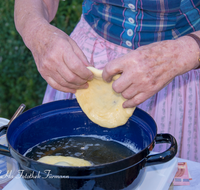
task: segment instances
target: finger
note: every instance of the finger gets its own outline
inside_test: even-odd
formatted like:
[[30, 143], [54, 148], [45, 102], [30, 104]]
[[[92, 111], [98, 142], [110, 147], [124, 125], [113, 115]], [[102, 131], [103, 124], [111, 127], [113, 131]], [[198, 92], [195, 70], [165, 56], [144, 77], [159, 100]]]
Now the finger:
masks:
[[54, 77], [48, 76], [42, 77], [47, 81], [48, 85], [50, 81], [51, 82], [53, 83], [54, 80], [58, 85], [64, 88], [75, 89], [84, 89], [88, 88], [89, 84], [88, 86], [88, 83], [85, 82], [84, 84], [80, 85], [72, 84], [65, 81], [62, 77], [63, 76], [58, 75], [54, 75]]
[[65, 66], [64, 64], [64, 67], [62, 68], [57, 69], [58, 74], [59, 72], [58, 78], [59, 76], [58, 80], [55, 75], [54, 77], [52, 76], [54, 78], [55, 78], [56, 81], [60, 83], [59, 78], [60, 80], [59, 74], [62, 77], [65, 82], [75, 85], [78, 85], [79, 86], [84, 84], [87, 83], [87, 80], [85, 80], [81, 78], [70, 70], [69, 69], [66, 64]]
[[[93, 77], [93, 73], [88, 69], [87, 68], [83, 63], [77, 56], [74, 52], [71, 52], [69, 53], [65, 55], [64, 55], [63, 59], [67, 66], [69, 70], [80, 78], [82, 78], [84, 80], [89, 80]], [[62, 75], [65, 79], [66, 77]]]
[[140, 93], [137, 89], [136, 91], [137, 87], [136, 89], [133, 85], [130, 85], [127, 89], [122, 92], [121, 95], [126, 99], [130, 99], [134, 97], [135, 96]]
[[115, 59], [111, 61], [104, 67], [102, 75], [103, 79], [107, 82], [111, 82], [114, 75], [115, 76], [117, 74], [124, 72], [123, 71], [123, 58], [121, 57], [116, 59]]
[[[46, 60], [46, 64], [44, 61], [43, 63], [38, 69], [43, 78], [46, 80], [46, 77], [50, 77], [53, 79], [62, 86], [65, 87], [67, 87], [68, 83], [74, 84], [79, 86], [84, 84], [87, 83], [87, 80], [82, 79], [78, 76], [70, 71], [66, 64], [62, 63], [62, 60], [60, 59], [55, 60], [57, 61], [53, 60], [51, 61], [53, 62], [48, 61], [48, 63]], [[75, 86], [74, 87], [75, 89]]]
[[118, 79], [114, 81], [112, 87], [115, 92], [120, 93], [124, 92], [126, 89], [130, 87], [132, 83], [131, 81], [126, 74], [122, 74]]
[[144, 99], [142, 93], [140, 93], [136, 95], [132, 98], [127, 100], [123, 103], [123, 108], [130, 108], [135, 107], [142, 103], [142, 102], [146, 100]]
[[78, 58], [82, 61], [85, 66], [90, 66], [90, 65], [84, 53], [83, 52], [76, 43], [75, 41], [70, 38], [69, 40], [72, 45], [74, 51]]
[[49, 77], [45, 79], [50, 86], [55, 89], [63, 92], [70, 93], [76, 93], [76, 90], [74, 89], [69, 88], [65, 87], [62, 86], [50, 77]]

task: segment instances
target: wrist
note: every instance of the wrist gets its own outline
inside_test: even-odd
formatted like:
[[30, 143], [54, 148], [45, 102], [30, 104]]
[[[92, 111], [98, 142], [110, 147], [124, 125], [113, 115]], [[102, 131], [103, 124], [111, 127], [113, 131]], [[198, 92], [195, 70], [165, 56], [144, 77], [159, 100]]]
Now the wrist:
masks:
[[200, 51], [199, 46], [196, 41], [189, 36], [186, 35], [186, 36], [181, 37], [176, 40], [180, 44], [180, 48], [182, 60], [185, 65], [187, 65], [186, 68], [186, 72], [190, 70], [195, 69], [200, 66], [199, 57], [200, 59]]
[[[21, 35], [24, 42], [27, 47], [31, 50], [36, 40], [41, 40], [40, 37], [41, 36], [43, 32], [42, 31], [44, 27], [44, 26], [49, 25], [48, 21], [44, 19], [40, 18], [35, 18], [28, 21], [27, 21], [23, 28], [20, 32], [20, 36]], [[37, 35], [41, 34], [40, 35], [40, 36]]]
[[198, 60], [199, 64], [197, 68], [195, 69], [199, 69], [200, 67], [200, 39], [197, 35], [193, 34], [189, 34], [185, 35], [188, 36], [192, 38], [198, 45], [199, 48], [197, 53], [198, 55]]

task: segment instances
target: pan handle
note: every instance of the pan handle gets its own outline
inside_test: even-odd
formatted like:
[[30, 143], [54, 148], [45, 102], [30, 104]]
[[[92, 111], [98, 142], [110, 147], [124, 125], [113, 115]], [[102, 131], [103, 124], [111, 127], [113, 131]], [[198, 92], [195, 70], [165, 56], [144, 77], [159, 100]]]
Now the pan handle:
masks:
[[169, 161], [170, 160], [174, 158], [177, 152], [177, 142], [175, 138], [170, 134], [157, 134], [157, 135], [155, 139], [156, 144], [166, 143], [170, 143], [171, 144], [169, 148], [164, 152], [157, 154], [147, 156], [147, 160], [145, 166], [149, 166], [153, 165], [162, 164]]
[[[0, 136], [1, 136], [5, 134], [6, 134], [8, 128], [15, 118], [17, 117], [22, 113], [26, 106], [23, 104], [21, 104], [16, 111], [10, 120], [8, 124], [0, 127]], [[3, 155], [7, 156], [12, 157], [10, 153], [9, 148], [5, 146], [0, 144], [0, 154]]]
[[[0, 144], [0, 155], [8, 156], [12, 158], [12, 156], [11, 155], [8, 147]], [[5, 126], [0, 127], [0, 135], [1, 133], [0, 137], [4, 135], [6, 133], [7, 129], [7, 125], [3, 125]]]
[[8, 124], [0, 127], [0, 135], [1, 135], [5, 134], [8, 128], [13, 121], [15, 118], [16, 120], [16, 116], [17, 117], [22, 113], [26, 106], [24, 105], [26, 104], [21, 104], [16, 111], [10, 120]]
[[12, 157], [10, 153], [9, 148], [3, 145], [0, 145], [0, 154], [6, 156], [13, 158]]

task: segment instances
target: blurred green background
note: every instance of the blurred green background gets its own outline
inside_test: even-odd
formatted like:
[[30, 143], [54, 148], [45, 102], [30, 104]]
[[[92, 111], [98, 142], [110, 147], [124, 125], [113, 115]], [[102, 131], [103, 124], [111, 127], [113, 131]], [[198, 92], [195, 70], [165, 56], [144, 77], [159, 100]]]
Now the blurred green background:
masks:
[[[2, 117], [10, 119], [17, 109], [22, 102], [26, 105], [26, 110], [41, 104], [46, 88], [46, 81], [42, 78], [37, 70], [34, 60], [30, 51], [26, 47], [23, 42], [21, 37], [18, 33], [15, 28], [14, 21], [14, 0], [10, 0], [6, 1], [0, 1], [0, 117]], [[51, 23], [67, 33], [70, 34], [76, 25], [80, 17], [82, 10], [82, 0], [66, 0], [60, 2], [57, 14], [55, 18]]]

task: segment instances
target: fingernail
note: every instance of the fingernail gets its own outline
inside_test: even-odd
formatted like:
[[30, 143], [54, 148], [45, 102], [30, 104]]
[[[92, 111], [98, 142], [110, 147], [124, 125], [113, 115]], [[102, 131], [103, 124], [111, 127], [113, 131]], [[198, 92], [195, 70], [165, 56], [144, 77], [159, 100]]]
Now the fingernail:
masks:
[[92, 80], [94, 76], [92, 74], [88, 79], [88, 80]]
[[109, 83], [113, 80], [112, 79], [103, 80], [106, 82]]
[[86, 89], [90, 86], [88, 85], [90, 84], [86, 83], [83, 88]]
[[126, 100], [122, 105], [123, 108], [126, 108], [126, 103], [125, 105]]
[[131, 106], [127, 103], [126, 102], [128, 101], [125, 101], [122, 106], [124, 107], [122, 108], [132, 108], [136, 106]]

